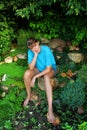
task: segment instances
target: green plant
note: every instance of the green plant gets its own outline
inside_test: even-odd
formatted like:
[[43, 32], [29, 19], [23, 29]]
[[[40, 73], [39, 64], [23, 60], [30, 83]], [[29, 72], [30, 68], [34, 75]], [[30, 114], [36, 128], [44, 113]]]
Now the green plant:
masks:
[[12, 130], [12, 122], [10, 120], [6, 120], [4, 124], [4, 128], [8, 130]]
[[84, 122], [78, 125], [78, 130], [87, 130], [87, 122], [85, 120]]
[[42, 34], [40, 32], [36, 33], [38, 32], [34, 30], [34, 32], [30, 30], [21, 29], [18, 31], [17, 42], [19, 46], [26, 46], [26, 42], [29, 37], [34, 37], [38, 39], [40, 39], [40, 38]]
[[26, 44], [27, 38], [28, 38], [34, 35], [33, 33], [32, 35], [32, 32], [28, 30], [22, 29], [21, 28], [18, 32], [17, 39], [18, 46], [22, 47], [25, 46], [26, 46]]
[[85, 101], [85, 93], [84, 89], [85, 85], [80, 79], [76, 79], [76, 81], [72, 80], [69, 81], [65, 87], [61, 89], [61, 91], [59, 95], [60, 95], [60, 98], [63, 104], [67, 105], [72, 108], [77, 108], [81, 106], [83, 106], [83, 105]]
[[7, 51], [9, 51], [11, 46], [11, 42], [14, 37], [14, 31], [11, 26], [10, 28], [8, 24], [6, 23], [8, 22], [0, 22], [0, 62], [2, 60], [3, 54], [7, 53]]
[[[45, 16], [46, 18], [43, 19], [45, 20], [35, 21], [37, 22], [31, 21], [30, 24], [31, 25], [29, 25], [32, 30], [35, 30], [39, 33], [36, 34], [36, 38], [37, 36], [37, 34], [42, 34], [40, 35], [45, 38], [50, 39], [54, 37], [58, 37], [59, 35], [60, 25], [60, 21], [57, 21], [56, 20], [55, 24], [53, 19], [50, 19], [50, 22], [49, 19], [49, 15]], [[59, 24], [57, 23], [59, 22]]]
[[85, 4], [87, 4], [87, 2], [84, 1], [84, 4], [81, 2], [77, 0], [72, 0], [74, 1], [68, 0], [70, 1], [67, 1], [65, 5], [67, 5], [68, 9], [66, 14], [68, 15], [75, 14], [77, 15], [82, 13], [80, 12], [87, 9], [86, 8], [84, 5]]
[[[18, 89], [20, 88], [15, 86], [12, 88], [10, 88], [8, 94], [2, 99], [0, 99], [0, 111], [1, 109], [0, 116], [0, 126], [2, 126], [5, 120], [10, 120], [11, 119], [15, 117], [15, 114], [21, 110], [22, 110], [21, 104], [22, 104], [23, 99], [25, 95], [24, 91], [22, 90], [24, 89]], [[7, 124], [10, 125], [10, 123], [11, 122], [7, 121], [5, 125], [6, 125], [7, 128]]]
[[83, 64], [81, 68], [81, 69], [78, 70], [77, 78], [78, 77], [80, 79], [87, 85], [87, 64]]
[[62, 127], [64, 130], [73, 130], [73, 126], [69, 125], [67, 121]]
[[18, 86], [16, 85], [21, 86], [23, 87], [24, 85], [23, 80], [23, 76], [26, 68], [22, 66], [18, 66], [18, 64], [14, 62], [13, 62], [9, 64], [8, 63], [6, 64], [7, 63], [0, 65], [0, 76], [3, 76], [5, 74], [7, 78], [6, 77], [6, 81], [2, 81], [1, 84], [9, 86], [13, 84], [13, 85]]
[[86, 45], [87, 41], [86, 37], [87, 35], [87, 28], [85, 27], [84, 26], [81, 30], [77, 30], [80, 28], [77, 29], [75, 33], [77, 33], [75, 35], [75, 39], [72, 40], [73, 44], [75, 45], [79, 45], [80, 43], [84, 45], [84, 46], [82, 47], [87, 48], [87, 43]]

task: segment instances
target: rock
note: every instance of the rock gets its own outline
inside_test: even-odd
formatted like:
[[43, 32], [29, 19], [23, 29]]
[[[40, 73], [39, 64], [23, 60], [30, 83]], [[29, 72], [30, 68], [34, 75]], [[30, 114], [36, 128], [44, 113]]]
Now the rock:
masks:
[[1, 95], [2, 98], [5, 97], [6, 93], [7, 92], [3, 92]]
[[5, 91], [8, 91], [8, 87], [4, 86], [0, 87]]
[[58, 60], [61, 59], [61, 56], [56, 56], [56, 57]]
[[0, 61], [0, 65], [6, 62], [3, 61], [1, 63]]
[[83, 107], [78, 107], [77, 112], [79, 114], [83, 114], [84, 112], [84, 111]]
[[5, 73], [2, 77], [1, 81], [6, 81], [7, 77], [7, 75]]
[[16, 56], [20, 59], [26, 59], [26, 54], [19, 54]]
[[13, 61], [13, 57], [9, 56], [4, 59], [5, 63], [11, 63]]
[[[44, 79], [43, 77], [39, 78], [38, 79], [38, 85], [39, 89], [44, 90], [45, 90], [45, 86]], [[59, 84], [58, 80], [54, 77], [55, 78], [51, 78], [50, 83], [51, 81], [52, 89], [56, 88]]]
[[15, 57], [14, 55], [13, 60], [15, 63], [18, 59], [18, 57], [16, 56]]
[[48, 43], [49, 47], [53, 49], [57, 49], [61, 52], [64, 50], [62, 49], [66, 47], [66, 45], [65, 41], [58, 38], [55, 38], [48, 41], [50, 42]]
[[70, 45], [69, 48], [70, 51], [77, 50], [78, 52], [79, 48], [79, 47], [72, 45], [74, 46]]
[[14, 52], [15, 50], [16, 49], [11, 49], [10, 52]]
[[79, 63], [84, 60], [84, 55], [81, 53], [68, 53], [68, 55], [69, 59], [76, 63]]

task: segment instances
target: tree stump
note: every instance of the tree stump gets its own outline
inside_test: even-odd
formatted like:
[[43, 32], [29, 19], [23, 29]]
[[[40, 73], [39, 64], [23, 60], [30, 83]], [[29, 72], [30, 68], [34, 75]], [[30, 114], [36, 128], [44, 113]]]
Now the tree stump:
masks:
[[[39, 78], [38, 79], [38, 88], [45, 91], [45, 86], [44, 79], [45, 78], [41, 77]], [[52, 89], [56, 88], [59, 84], [59, 83], [56, 77], [52, 78], [51, 78], [50, 82], [51, 82]]]

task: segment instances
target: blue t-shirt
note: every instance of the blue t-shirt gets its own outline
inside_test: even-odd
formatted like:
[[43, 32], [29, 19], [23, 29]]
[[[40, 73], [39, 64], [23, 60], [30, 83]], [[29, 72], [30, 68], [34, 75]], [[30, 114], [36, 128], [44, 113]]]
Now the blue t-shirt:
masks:
[[[51, 66], [56, 72], [56, 64], [55, 59], [52, 52], [51, 51], [51, 50], [48, 46], [42, 45], [40, 47], [40, 52], [38, 54], [35, 67], [41, 72], [47, 68], [45, 67]], [[33, 51], [29, 49], [28, 52], [28, 63], [29, 65], [32, 61], [34, 56], [34, 52]]]

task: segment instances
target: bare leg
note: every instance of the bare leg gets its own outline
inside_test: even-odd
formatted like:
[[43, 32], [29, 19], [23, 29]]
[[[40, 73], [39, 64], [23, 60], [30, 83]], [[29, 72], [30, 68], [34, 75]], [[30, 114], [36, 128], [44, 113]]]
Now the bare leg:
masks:
[[31, 81], [33, 76], [38, 73], [38, 70], [34, 69], [35, 70], [27, 70], [24, 75], [24, 83], [26, 88], [27, 96], [23, 104], [23, 106], [27, 106], [28, 103], [30, 99], [31, 93]]
[[52, 87], [50, 82], [50, 78], [54, 76], [54, 74], [55, 74], [53, 70], [51, 70], [49, 74], [45, 75], [44, 78], [45, 82], [46, 92], [48, 103], [48, 121], [51, 123], [53, 123], [55, 119], [55, 117], [53, 112], [52, 99], [53, 101], [52, 94]]

